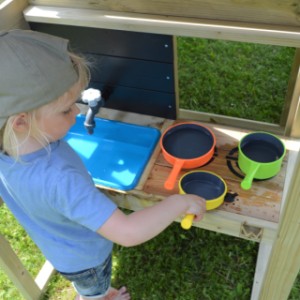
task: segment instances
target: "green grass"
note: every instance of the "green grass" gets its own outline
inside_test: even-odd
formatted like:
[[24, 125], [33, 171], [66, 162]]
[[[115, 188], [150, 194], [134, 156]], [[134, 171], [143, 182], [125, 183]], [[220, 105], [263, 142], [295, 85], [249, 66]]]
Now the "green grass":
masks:
[[[179, 224], [174, 224], [152, 241], [133, 249], [126, 249], [116, 246], [117, 266], [115, 279], [116, 285], [125, 283], [132, 292], [133, 299], [155, 300], [168, 299], [188, 300], [201, 299], [249, 299], [254, 270], [257, 245], [234, 238], [195, 228], [189, 231], [183, 232]], [[239, 255], [242, 249], [243, 255]]]
[[285, 97], [293, 58], [295, 50], [292, 48], [253, 44], [188, 38], [182, 38], [178, 40], [179, 62], [179, 79], [180, 107], [188, 109], [213, 113], [272, 123], [279, 123]]
[[[40, 252], [28, 237], [26, 233], [23, 228], [19, 226], [15, 219], [5, 205], [1, 205], [0, 208], [0, 234], [4, 235], [7, 239], [12, 245], [15, 252], [18, 256], [22, 257], [22, 262], [31, 273], [32, 274], [36, 275], [42, 265], [42, 258]], [[0, 299], [21, 299], [18, 292], [2, 271], [0, 268]]]
[[[132, 295], [132, 299], [149, 300], [248, 300], [250, 296], [258, 247], [256, 243], [196, 228], [184, 232], [175, 222], [165, 231], [151, 241], [134, 248], [125, 248], [118, 246], [114, 247], [113, 286], [127, 285]], [[290, 48], [186, 38], [180, 38], [178, 42], [179, 60], [180, 107], [189, 109], [275, 123], [279, 123], [287, 86], [294, 50]], [[27, 269], [35, 277], [44, 262], [43, 256], [12, 216], [5, 205], [0, 210], [0, 233], [6, 236]], [[59, 275], [54, 275], [43, 298], [53, 300], [61, 299], [66, 300], [72, 299], [75, 294], [70, 284]], [[22, 298], [5, 274], [0, 269], [0, 300], [21, 300]], [[289, 300], [300, 300], [300, 277], [295, 282]]]

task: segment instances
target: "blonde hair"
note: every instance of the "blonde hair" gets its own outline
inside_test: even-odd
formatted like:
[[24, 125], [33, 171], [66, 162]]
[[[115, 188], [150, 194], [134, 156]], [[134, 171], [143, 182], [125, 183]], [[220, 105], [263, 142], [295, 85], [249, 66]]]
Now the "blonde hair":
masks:
[[[4, 126], [0, 130], [0, 148], [2, 152], [7, 153], [11, 156], [15, 158], [15, 160], [20, 160], [20, 156], [18, 150], [20, 145], [16, 134], [13, 128], [13, 124], [17, 115], [13, 115], [8, 118]], [[78, 79], [77, 83], [79, 84], [81, 90], [84, 90], [87, 86], [89, 82], [90, 78], [90, 73], [87, 61], [82, 57], [71, 52], [69, 52], [69, 55], [74, 67], [74, 68], [78, 75]], [[46, 149], [49, 143], [49, 139], [47, 135], [38, 128], [36, 121], [36, 113], [38, 108], [27, 112], [28, 116], [29, 129], [28, 136], [32, 137]], [[57, 99], [53, 99], [53, 102], [59, 101], [63, 96], [63, 95]], [[66, 91], [67, 94], [70, 91]]]

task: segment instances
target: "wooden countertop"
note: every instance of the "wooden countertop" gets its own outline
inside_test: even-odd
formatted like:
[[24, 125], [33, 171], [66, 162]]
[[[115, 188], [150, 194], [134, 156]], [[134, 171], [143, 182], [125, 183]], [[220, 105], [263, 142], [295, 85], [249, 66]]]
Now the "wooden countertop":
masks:
[[[243, 174], [238, 167], [237, 162], [238, 153], [237, 151], [238, 141], [247, 133], [241, 131], [227, 128], [220, 126], [213, 126], [209, 124], [199, 123], [211, 128], [216, 136], [216, 150], [212, 160], [208, 164], [198, 169], [211, 171], [221, 176], [227, 184], [229, 193], [236, 194], [234, 201], [230, 203], [225, 202], [217, 209], [273, 222], [278, 222], [280, 211], [282, 195], [284, 185], [288, 154], [285, 158], [280, 172], [273, 178], [266, 180], [254, 181], [250, 190], [243, 190], [240, 186], [241, 178]], [[178, 192], [178, 182], [173, 191], [166, 190], [163, 186], [171, 170], [172, 166], [166, 162], [160, 150], [157, 155], [153, 166], [148, 177], [144, 183], [142, 190], [148, 194], [154, 194], [166, 196]], [[189, 170], [182, 170], [179, 175], [177, 182], [181, 176]]]
[[[216, 150], [212, 160], [206, 165], [198, 169], [211, 171], [216, 173], [222, 177], [227, 183], [229, 193], [237, 194], [233, 202], [229, 203], [225, 202], [218, 208], [214, 211], [226, 212], [274, 223], [278, 223], [280, 212], [289, 152], [284, 159], [281, 171], [273, 178], [266, 180], [254, 181], [250, 190], [243, 190], [240, 186], [241, 178], [238, 176], [243, 175], [237, 166], [237, 147], [240, 139], [250, 131], [236, 129], [224, 126], [200, 123], [210, 128], [216, 136]], [[172, 166], [164, 159], [159, 145], [157, 145], [139, 182], [135, 189], [127, 192], [109, 190], [110, 195], [121, 194], [129, 194], [144, 201], [143, 206], [148, 206], [152, 203], [160, 200], [167, 196], [178, 192], [177, 183], [173, 191], [164, 190], [164, 183], [170, 173]], [[162, 132], [167, 129], [170, 125], [177, 121], [142, 115], [106, 109], [102, 109], [99, 115], [101, 117], [158, 128]], [[229, 168], [230, 164], [237, 173], [235, 175]], [[186, 172], [191, 170], [182, 170], [178, 178]], [[128, 202], [126, 207], [135, 210]]]

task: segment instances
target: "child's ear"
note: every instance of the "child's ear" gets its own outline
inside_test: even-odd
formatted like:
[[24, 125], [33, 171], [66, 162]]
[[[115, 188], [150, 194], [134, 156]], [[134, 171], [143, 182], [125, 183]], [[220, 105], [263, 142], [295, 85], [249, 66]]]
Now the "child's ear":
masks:
[[15, 118], [13, 122], [13, 129], [18, 132], [23, 132], [27, 131], [29, 127], [28, 118], [28, 114], [26, 113], [20, 113], [16, 115]]

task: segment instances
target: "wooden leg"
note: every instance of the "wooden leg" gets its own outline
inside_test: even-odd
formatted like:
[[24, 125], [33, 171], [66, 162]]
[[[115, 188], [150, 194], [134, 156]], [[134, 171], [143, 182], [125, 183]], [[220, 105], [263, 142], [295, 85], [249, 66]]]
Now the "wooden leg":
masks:
[[288, 299], [291, 289], [300, 269], [300, 234], [299, 236], [300, 228], [300, 200], [300, 155], [297, 151], [297, 159], [295, 163], [293, 172], [289, 171], [286, 181], [287, 189], [286, 193], [285, 204], [279, 225], [279, 229], [275, 240], [272, 249], [261, 291], [260, 298], [262, 300], [279, 300]]
[[259, 251], [258, 253], [256, 266], [255, 273], [252, 290], [251, 296], [251, 300], [255, 300], [259, 299], [259, 296], [267, 267], [267, 264], [269, 260], [272, 248], [273, 243], [269, 241], [261, 241], [259, 247]]
[[35, 281], [41, 291], [44, 292], [51, 277], [56, 271], [50, 262], [46, 261], [35, 279]]
[[26, 299], [30, 300], [34, 300], [38, 299], [41, 295], [41, 291], [37, 285], [34, 280], [25, 268], [11, 247], [6, 239], [0, 234], [0, 266], [8, 276], [12, 280], [14, 284], [23, 296]]
[[11, 247], [6, 239], [0, 234], [0, 266], [12, 281], [16, 287], [22, 295], [26, 300], [38, 300], [41, 296], [50, 278], [54, 271], [54, 269], [50, 263], [46, 261], [46, 262], [40, 271], [35, 281], [30, 274], [25, 268], [20, 260]]
[[285, 129], [285, 135], [295, 137], [300, 137], [300, 126], [299, 128], [300, 120], [299, 102], [300, 90], [300, 48], [296, 48], [294, 61], [292, 68], [285, 101], [284, 108], [282, 114], [281, 120], [281, 124]]

